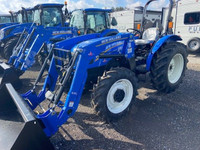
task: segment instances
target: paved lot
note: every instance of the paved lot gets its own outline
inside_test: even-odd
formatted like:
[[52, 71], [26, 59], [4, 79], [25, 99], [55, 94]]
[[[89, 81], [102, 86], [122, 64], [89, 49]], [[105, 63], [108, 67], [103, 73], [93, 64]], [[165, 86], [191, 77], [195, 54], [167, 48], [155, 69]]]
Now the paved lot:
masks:
[[[52, 137], [51, 140], [56, 149], [65, 150], [71, 149], [76, 150], [131, 150], [140, 150], [144, 149], [151, 150], [196, 150], [200, 149], [200, 56], [190, 55], [189, 58], [188, 69], [183, 82], [179, 88], [174, 93], [168, 94], [163, 94], [159, 93], [151, 87], [148, 77], [139, 82], [140, 87], [137, 101], [130, 114], [118, 122], [111, 124], [107, 124], [102, 121], [100, 117], [96, 116], [90, 106], [90, 93], [83, 96], [77, 112], [73, 118], [69, 119], [67, 123], [62, 126], [57, 134]], [[25, 91], [32, 86], [29, 81], [33, 82], [38, 72], [37, 66], [33, 71], [26, 72], [22, 77], [24, 84], [24, 89], [19, 92]]]

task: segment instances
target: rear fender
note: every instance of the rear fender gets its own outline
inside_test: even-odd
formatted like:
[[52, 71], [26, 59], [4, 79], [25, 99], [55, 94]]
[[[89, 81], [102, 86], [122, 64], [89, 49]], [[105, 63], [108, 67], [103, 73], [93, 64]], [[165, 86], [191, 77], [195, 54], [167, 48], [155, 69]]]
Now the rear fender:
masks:
[[174, 41], [180, 41], [182, 40], [179, 36], [175, 35], [169, 35], [165, 36], [158, 40], [155, 44], [151, 50], [151, 52], [150, 52], [146, 61], [146, 70], [149, 71], [150, 71], [151, 64], [155, 53], [160, 49], [163, 45], [164, 44], [167, 42]]

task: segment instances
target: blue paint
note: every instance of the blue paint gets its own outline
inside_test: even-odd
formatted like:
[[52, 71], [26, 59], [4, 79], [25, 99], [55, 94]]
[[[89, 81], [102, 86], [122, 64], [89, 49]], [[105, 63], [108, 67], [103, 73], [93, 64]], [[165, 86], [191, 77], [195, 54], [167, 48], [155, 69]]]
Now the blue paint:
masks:
[[[45, 113], [35, 116], [43, 122], [45, 126], [44, 131], [47, 136], [51, 136], [57, 132], [59, 127], [68, 120], [68, 118], [72, 117], [76, 111], [78, 107], [81, 98], [85, 83], [87, 79], [87, 68], [94, 68], [106, 65], [109, 61], [105, 62], [100, 59], [92, 64], [89, 63], [97, 58], [95, 57], [99, 55], [105, 50], [105, 55], [112, 54], [117, 54], [121, 49], [120, 53], [130, 57], [134, 55], [134, 48], [130, 51], [130, 47], [134, 46], [134, 38], [132, 34], [128, 33], [120, 34], [120, 33], [115, 36], [109, 37], [101, 37], [101, 34], [91, 34], [83, 36], [75, 37], [55, 44], [55, 48], [60, 48], [68, 50], [72, 52], [76, 51], [78, 48], [82, 50], [78, 57], [74, 67], [74, 73], [71, 74], [72, 78], [72, 82], [70, 88], [63, 106], [57, 106], [61, 108], [60, 114], [55, 113], [53, 110], [49, 109]], [[54, 55], [49, 68], [48, 75], [44, 83], [43, 88], [38, 96], [31, 90], [26, 93], [27, 94], [22, 94], [22, 98], [31, 100], [32, 106], [28, 103], [31, 109], [35, 109], [39, 103], [45, 100], [45, 93], [46, 93], [45, 89], [48, 87], [51, 92], [55, 91], [55, 85], [58, 79], [59, 74], [59, 70], [55, 65], [60, 63], [54, 59]], [[126, 55], [128, 51], [130, 55]], [[92, 51], [93, 54], [91, 54], [91, 49]], [[71, 113], [69, 114], [69, 110]]]
[[162, 47], [164, 43], [174, 41], [178, 41], [182, 40], [179, 36], [173, 35], [168, 35], [163, 37], [157, 41], [149, 54], [147, 59], [146, 62], [146, 70], [149, 71], [150, 71], [151, 64], [153, 59], [154, 54]]

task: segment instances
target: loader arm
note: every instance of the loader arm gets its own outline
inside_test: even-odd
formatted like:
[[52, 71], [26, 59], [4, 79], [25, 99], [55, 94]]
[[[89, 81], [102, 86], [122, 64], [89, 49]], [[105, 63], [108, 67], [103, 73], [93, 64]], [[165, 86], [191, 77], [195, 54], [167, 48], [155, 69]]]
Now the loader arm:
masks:
[[[48, 72], [48, 74], [47, 78], [46, 78], [42, 89], [38, 95], [36, 93], [33, 89], [22, 95], [24, 98], [29, 100], [30, 102], [29, 104], [32, 109], [35, 109], [41, 102], [45, 100], [45, 92], [46, 94], [47, 90], [54, 91], [55, 89], [56, 84], [59, 74], [57, 71], [56, 62], [58, 61], [54, 59], [52, 59]], [[91, 34], [89, 35], [76, 37], [74, 38], [68, 39], [64, 41], [60, 42], [56, 44], [59, 49], [65, 51], [70, 50], [78, 43], [80, 43], [84, 41], [92, 39], [97, 38], [101, 35], [99, 34]], [[46, 64], [44, 62], [42, 69]], [[54, 50], [52, 46], [51, 52], [52, 51]], [[35, 83], [35, 86], [37, 86], [37, 83]]]
[[[40, 26], [36, 27], [35, 27], [30, 30], [28, 35], [25, 39], [25, 40], [18, 53], [16, 57], [15, 57], [11, 59], [15, 59], [13, 66], [14, 65], [16, 69], [18, 69], [17, 68], [22, 70], [23, 71], [24, 71], [31, 67], [35, 62], [35, 56], [38, 52], [38, 51], [44, 42], [46, 42], [53, 36], [56, 29], [52, 28], [44, 29], [44, 27]], [[63, 33], [66, 29], [65, 27], [63, 28], [58, 28], [58, 29], [57, 33], [58, 31], [61, 35], [61, 31], [63, 30]], [[72, 34], [68, 34], [68, 37], [72, 37], [73, 36]]]

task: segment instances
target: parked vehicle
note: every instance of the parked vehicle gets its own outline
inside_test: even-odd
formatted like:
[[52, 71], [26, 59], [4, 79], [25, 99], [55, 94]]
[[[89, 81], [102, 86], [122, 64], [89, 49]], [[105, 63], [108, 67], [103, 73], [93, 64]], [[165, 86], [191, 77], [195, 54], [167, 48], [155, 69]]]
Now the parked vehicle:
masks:
[[29, 9], [21, 8], [23, 9], [19, 11], [16, 13], [12, 13], [11, 11], [11, 15], [14, 21], [14, 23], [12, 23], [0, 24], [0, 48], [1, 54], [3, 57], [8, 59], [9, 55], [5, 49], [9, 44], [10, 39], [11, 40], [18, 39], [21, 34], [22, 33], [24, 29], [26, 29], [28, 30], [32, 24], [33, 20], [33, 9]]
[[9, 11], [10, 15], [2, 16], [2, 19], [4, 19], [4, 22], [0, 22], [0, 29], [1, 29], [8, 26], [12, 25], [17, 24], [19, 23], [17, 19], [18, 15], [20, 15], [24, 13], [24, 11], [22, 10], [20, 10], [16, 12]]
[[[200, 29], [200, 12], [199, 8], [200, 6], [200, 2], [195, 0], [179, 0], [174, 7], [173, 10], [172, 14], [174, 27], [173, 26], [173, 31], [175, 35], [181, 36], [182, 40], [183, 38], [182, 43], [184, 43], [186, 46], [187, 44], [188, 51], [192, 53], [196, 53], [200, 52], [200, 35], [199, 37]], [[168, 9], [169, 8], [165, 8], [164, 11], [163, 16], [165, 19]]]
[[[139, 29], [140, 26], [137, 25], [141, 24], [142, 19], [143, 15], [143, 7], [139, 7], [132, 10], [126, 10], [114, 12], [111, 13], [111, 16], [116, 18], [118, 24], [112, 28], [115, 28], [119, 30], [119, 32], [127, 32], [125, 31], [129, 28]], [[162, 13], [163, 12], [159, 11], [147, 10], [146, 15], [146, 19], [148, 22], [148, 26], [144, 26], [145, 29], [152, 27], [155, 27], [155, 22], [159, 20], [161, 21]]]
[[12, 21], [11, 15], [5, 14], [1, 14], [0, 17], [0, 23], [11, 23]]

